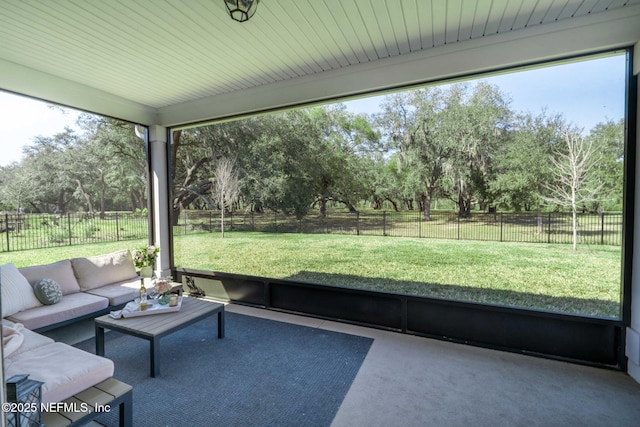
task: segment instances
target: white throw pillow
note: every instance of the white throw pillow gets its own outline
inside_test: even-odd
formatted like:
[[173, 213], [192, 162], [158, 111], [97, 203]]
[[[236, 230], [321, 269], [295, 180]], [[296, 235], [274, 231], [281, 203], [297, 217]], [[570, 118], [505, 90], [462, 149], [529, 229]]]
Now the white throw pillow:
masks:
[[0, 266], [0, 282], [2, 310], [2, 317], [7, 317], [24, 310], [42, 305], [35, 295], [31, 286], [25, 277], [22, 275], [14, 264], [11, 263]]

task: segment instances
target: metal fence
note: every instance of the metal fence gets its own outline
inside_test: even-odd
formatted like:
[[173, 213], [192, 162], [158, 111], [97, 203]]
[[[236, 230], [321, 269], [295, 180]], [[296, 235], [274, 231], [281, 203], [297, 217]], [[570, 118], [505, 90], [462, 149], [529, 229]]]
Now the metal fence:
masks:
[[[326, 217], [310, 215], [300, 219], [280, 213], [226, 213], [225, 218], [225, 231], [244, 231], [274, 233], [300, 233], [313, 234], [326, 233], [360, 235], [490, 241], [573, 244], [572, 219], [571, 214], [551, 212], [545, 213], [474, 213], [468, 218], [462, 218], [455, 212], [432, 212], [430, 221], [426, 221], [421, 212], [382, 212], [329, 213]], [[605, 213], [597, 214], [585, 213], [578, 215], [578, 243], [593, 245], [622, 245], [622, 213]], [[181, 235], [205, 232], [219, 232], [221, 227], [220, 213], [216, 211], [182, 211], [173, 235]]]
[[[570, 214], [558, 213], [473, 213], [470, 218], [461, 218], [454, 212], [432, 212], [430, 221], [425, 221], [421, 212], [333, 212], [324, 217], [310, 214], [302, 219], [280, 213], [229, 213], [225, 215], [225, 230], [272, 233], [339, 234], [492, 241], [572, 244], [572, 222]], [[78, 213], [61, 215], [47, 214], [0, 214], [0, 252], [4, 252], [103, 242], [124, 241], [148, 237], [148, 219], [146, 215], [123, 212], [108, 212], [102, 218], [97, 214]], [[587, 214], [579, 214], [578, 223], [579, 243], [593, 245], [622, 245], [622, 213]], [[174, 230], [174, 235], [220, 231], [220, 211], [183, 211]]]
[[110, 212], [101, 217], [97, 214], [81, 213], [70, 213], [62, 215], [48, 214], [0, 214], [0, 252], [4, 252], [94, 243], [120, 241], [138, 239], [149, 237], [148, 216], [125, 212]]

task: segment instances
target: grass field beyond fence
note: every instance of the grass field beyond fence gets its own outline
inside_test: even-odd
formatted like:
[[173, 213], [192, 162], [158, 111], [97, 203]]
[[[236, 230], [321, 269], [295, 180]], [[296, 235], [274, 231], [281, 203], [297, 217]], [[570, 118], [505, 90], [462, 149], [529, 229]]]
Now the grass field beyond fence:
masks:
[[[469, 218], [461, 218], [455, 211], [432, 211], [430, 221], [425, 220], [422, 211], [368, 211], [358, 212], [333, 211], [322, 217], [316, 212], [297, 220], [294, 216], [271, 212], [260, 213], [248, 212], [226, 213], [225, 218], [225, 230], [232, 231], [279, 233], [326, 234], [344, 234], [378, 236], [514, 242], [572, 244], [573, 234], [572, 216], [568, 213], [552, 212], [499, 212], [495, 213], [473, 212]], [[578, 244], [589, 245], [622, 245], [622, 213], [580, 213], [578, 217]], [[174, 230], [175, 236], [206, 232], [219, 232], [221, 224], [219, 211], [183, 211]]]
[[574, 252], [567, 245], [479, 242], [408, 238], [398, 239], [327, 234], [319, 235], [248, 233], [227, 233], [223, 239], [217, 234], [202, 234], [174, 237], [175, 262], [177, 266], [356, 288], [538, 309], [577, 314], [617, 318], [620, 310], [620, 281], [621, 249], [614, 246], [599, 246]]

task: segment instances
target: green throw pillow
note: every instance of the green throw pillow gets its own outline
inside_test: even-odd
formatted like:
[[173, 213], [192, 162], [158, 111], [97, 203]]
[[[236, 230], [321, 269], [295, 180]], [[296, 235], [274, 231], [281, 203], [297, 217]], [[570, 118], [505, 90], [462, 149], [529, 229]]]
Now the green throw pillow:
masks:
[[46, 278], [40, 279], [33, 284], [34, 292], [37, 298], [42, 304], [49, 305], [55, 304], [59, 302], [62, 298], [62, 291], [60, 285], [55, 281], [51, 279]]

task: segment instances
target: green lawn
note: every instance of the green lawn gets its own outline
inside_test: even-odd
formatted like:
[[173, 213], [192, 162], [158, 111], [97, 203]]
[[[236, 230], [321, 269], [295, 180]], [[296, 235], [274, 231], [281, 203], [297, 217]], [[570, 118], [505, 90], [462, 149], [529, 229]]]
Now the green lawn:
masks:
[[227, 233], [223, 240], [218, 233], [182, 236], [175, 239], [175, 263], [181, 266], [267, 277], [290, 279], [341, 286], [422, 295], [608, 317], [619, 317], [621, 254], [620, 247], [611, 246], [583, 247], [574, 253], [569, 245], [530, 244], [379, 237], [366, 236], [239, 233]]
[[[340, 286], [421, 295], [607, 317], [619, 317], [621, 256], [621, 247], [607, 246], [580, 247], [575, 254], [568, 245], [529, 244], [322, 234], [318, 235], [243, 233], [226, 233], [224, 240], [215, 232], [175, 237], [175, 261], [178, 266], [267, 277], [289, 279]], [[133, 249], [144, 244], [144, 240], [0, 253], [0, 264], [12, 262], [19, 266], [41, 264], [72, 257], [97, 255], [123, 249]]]
[[129, 249], [132, 253], [137, 248], [148, 243], [148, 239], [142, 239], [138, 240], [99, 243], [38, 249], [9, 252], [0, 252], [0, 265], [7, 263], [12, 263], [19, 267], [49, 263], [64, 259], [77, 257], [94, 256], [113, 252], [125, 249]]

